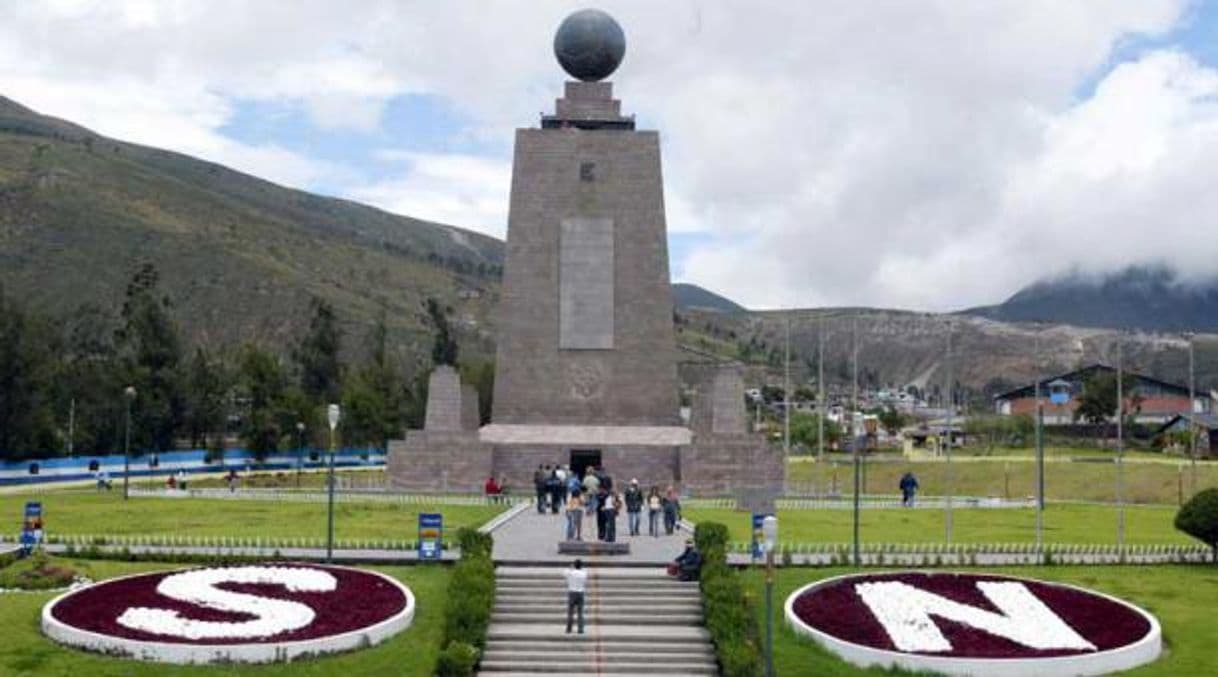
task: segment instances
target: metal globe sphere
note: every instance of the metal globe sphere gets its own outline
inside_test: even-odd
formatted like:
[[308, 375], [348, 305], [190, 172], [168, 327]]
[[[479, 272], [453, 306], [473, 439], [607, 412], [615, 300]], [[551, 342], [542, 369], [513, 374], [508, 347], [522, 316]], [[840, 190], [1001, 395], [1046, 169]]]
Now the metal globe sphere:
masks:
[[560, 25], [554, 38], [554, 50], [556, 58], [565, 71], [578, 80], [589, 82], [601, 80], [612, 74], [621, 62], [625, 51], [625, 36], [620, 26], [608, 13], [595, 9], [584, 9], [569, 15]]

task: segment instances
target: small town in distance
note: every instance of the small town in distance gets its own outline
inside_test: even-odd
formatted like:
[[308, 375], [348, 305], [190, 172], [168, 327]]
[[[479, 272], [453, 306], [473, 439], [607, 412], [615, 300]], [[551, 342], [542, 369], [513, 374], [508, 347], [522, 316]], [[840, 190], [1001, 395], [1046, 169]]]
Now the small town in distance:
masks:
[[1218, 279], [1212, 267], [1218, 139], [1218, 6], [1172, 0], [1079, 7], [701, 3], [332, 3], [217, 7], [183, 2], [54, 3], [0, 8], [0, 222], [0, 524], [0, 675], [410, 675], [448, 677], [937, 674], [967, 676], [1208, 675], [1218, 631], [1198, 619], [1218, 605]]

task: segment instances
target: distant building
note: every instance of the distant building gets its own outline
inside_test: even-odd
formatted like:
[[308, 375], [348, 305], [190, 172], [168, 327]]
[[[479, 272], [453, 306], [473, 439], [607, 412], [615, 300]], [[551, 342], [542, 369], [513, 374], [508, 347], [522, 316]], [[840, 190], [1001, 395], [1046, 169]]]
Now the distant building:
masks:
[[[1132, 372], [1124, 372], [1133, 382], [1124, 394], [1126, 410], [1140, 423], [1164, 423], [1177, 414], [1190, 412], [1207, 413], [1211, 410], [1209, 395], [1198, 391], [1190, 408], [1188, 388]], [[1115, 373], [1115, 369], [1106, 365], [1094, 364], [1072, 372], [1048, 377], [1040, 382], [1040, 395], [1044, 410], [1044, 422], [1049, 425], [1061, 425], [1075, 422], [1074, 414], [1087, 381], [1099, 373]], [[1035, 385], [1030, 384], [994, 396], [995, 410], [999, 415], [1035, 415]]]
[[[1171, 432], [1180, 432], [1187, 433], [1190, 422], [1197, 433], [1197, 451], [1199, 456], [1212, 457], [1218, 457], [1218, 417], [1211, 413], [1185, 413], [1176, 415], [1167, 421], [1156, 433], [1160, 434]], [[1187, 441], [1187, 435], [1183, 438]], [[1183, 451], [1187, 452], [1187, 446]]]

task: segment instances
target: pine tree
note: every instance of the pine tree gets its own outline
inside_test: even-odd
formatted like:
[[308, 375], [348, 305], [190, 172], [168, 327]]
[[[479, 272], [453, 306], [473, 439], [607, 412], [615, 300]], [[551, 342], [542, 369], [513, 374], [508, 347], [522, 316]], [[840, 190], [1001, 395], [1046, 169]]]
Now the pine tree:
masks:
[[308, 331], [296, 348], [293, 354], [300, 371], [300, 385], [305, 394], [315, 403], [322, 404], [337, 401], [341, 390], [341, 365], [340, 361], [341, 335], [332, 306], [324, 300], [314, 297], [310, 304], [310, 321]]

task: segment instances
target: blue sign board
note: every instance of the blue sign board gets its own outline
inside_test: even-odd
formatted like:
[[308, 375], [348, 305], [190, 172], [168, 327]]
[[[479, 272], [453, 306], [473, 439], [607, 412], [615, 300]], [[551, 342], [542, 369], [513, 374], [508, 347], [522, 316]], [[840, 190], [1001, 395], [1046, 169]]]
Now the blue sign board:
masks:
[[441, 513], [420, 513], [418, 523], [418, 556], [420, 560], [440, 560], [442, 552], [443, 520]]
[[764, 520], [768, 515], [763, 513], [754, 513], [752, 516], [752, 543], [751, 552], [753, 560], [758, 560], [764, 557], [764, 534], [763, 530]]
[[28, 555], [40, 544], [43, 538], [43, 519], [42, 504], [38, 502], [27, 502], [25, 506], [21, 536], [21, 542], [23, 554]]

